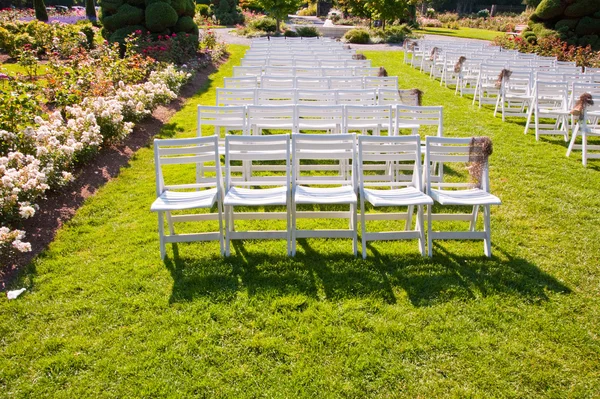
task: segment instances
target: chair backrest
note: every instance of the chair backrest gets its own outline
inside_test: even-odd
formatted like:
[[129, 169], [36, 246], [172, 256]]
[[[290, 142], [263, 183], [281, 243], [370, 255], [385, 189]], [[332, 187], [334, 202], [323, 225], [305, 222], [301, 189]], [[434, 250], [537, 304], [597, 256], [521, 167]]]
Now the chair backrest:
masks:
[[296, 88], [301, 89], [329, 89], [329, 78], [325, 77], [311, 77], [299, 76], [295, 78], [296, 80]]
[[360, 105], [345, 105], [345, 130], [372, 130], [374, 134], [379, 134], [379, 130], [386, 130], [390, 136], [393, 131], [392, 107], [389, 105], [364, 106]]
[[213, 126], [214, 130], [212, 134], [220, 137], [220, 129], [225, 128], [226, 132], [229, 130], [240, 130], [245, 133], [246, 110], [244, 106], [230, 106], [226, 107], [212, 106], [207, 106], [199, 105], [197, 108], [197, 136], [203, 136], [203, 126]]
[[224, 87], [229, 89], [233, 88], [242, 89], [253, 89], [258, 87], [259, 85], [258, 81], [256, 77], [247, 77], [233, 78], [226, 77], [224, 80]]
[[[322, 76], [353, 76], [354, 72], [353, 68], [340, 67], [336, 67], [334, 68], [322, 68]], [[359, 75], [357, 76], [361, 76], [363, 75]]]
[[374, 89], [338, 89], [337, 92], [338, 101], [337, 99], [338, 104], [347, 105], [377, 105], [377, 91]]
[[[225, 141], [225, 186], [229, 188], [235, 185], [251, 187], [266, 186], [283, 186], [290, 187], [291, 176], [290, 163], [290, 135], [272, 135], [270, 136], [226, 136]], [[247, 166], [241, 171], [234, 165], [240, 162]], [[281, 167], [282, 162], [286, 167]], [[259, 165], [253, 165], [254, 161]]]
[[372, 76], [368, 76], [364, 78], [364, 89], [370, 89], [374, 88], [379, 89], [398, 89], [398, 77], [396, 76], [382, 77]]
[[378, 105], [394, 105], [400, 104], [414, 106], [419, 106], [419, 95], [415, 90], [411, 89], [398, 90], [394, 89], [379, 89], [377, 93], [378, 95]]
[[217, 88], [217, 106], [237, 106], [252, 105], [256, 103], [256, 89], [237, 89], [221, 88]]
[[355, 67], [354, 66], [353, 71], [354, 76], [373, 77], [377, 77], [379, 73], [379, 68], [377, 67]]
[[[220, 163], [218, 151], [218, 136], [207, 136], [181, 139], [154, 139], [154, 150], [156, 181], [156, 188], [157, 196], [159, 196], [166, 190], [184, 190], [210, 188], [216, 187], [220, 192], [221, 188], [221, 178]], [[163, 167], [170, 165], [195, 165], [195, 172], [190, 179], [191, 183], [180, 183], [182, 174], [180, 170], [172, 174], [177, 177], [178, 184], [166, 184], [164, 178], [164, 172]], [[215, 175], [209, 176], [204, 173], [206, 164], [215, 165], [216, 171]]]
[[233, 69], [233, 77], [252, 77], [252, 76], [256, 77], [261, 76], [261, 75], [263, 71], [263, 67], [259, 66], [234, 66]]
[[[338, 130], [340, 133], [344, 122], [344, 107], [339, 105], [296, 105], [296, 122], [297, 130], [313, 130]], [[334, 126], [333, 128], [323, 127], [325, 126]]]
[[418, 136], [364, 136], [358, 136], [358, 168], [357, 172], [361, 191], [366, 187], [393, 188], [401, 186], [412, 186], [421, 191], [423, 187], [421, 172], [421, 145]]
[[335, 90], [323, 89], [313, 90], [315, 89], [296, 89], [297, 93], [297, 104], [316, 105], [337, 105], [337, 94]]
[[443, 136], [443, 106], [409, 106], [400, 104], [396, 106], [395, 115], [396, 120], [395, 123], [396, 129], [402, 128], [402, 125], [408, 125], [411, 129], [410, 125], [427, 126], [436, 126], [435, 134], [438, 138]]
[[262, 89], [257, 89], [256, 100], [256, 105], [283, 105], [296, 104], [296, 91], [293, 89], [264, 89], [260, 88]]
[[[423, 170], [425, 177], [425, 185], [427, 194], [430, 194], [432, 186], [439, 188], [452, 189], [463, 189], [472, 188], [477, 185], [469, 179], [469, 173], [466, 165], [472, 160], [470, 155], [473, 138], [453, 138], [428, 136], [426, 140], [425, 160]], [[481, 162], [480, 188], [485, 191], [489, 192], [488, 162]], [[453, 163], [453, 172], [450, 178], [445, 178], [451, 174], [443, 174], [444, 164]], [[439, 169], [437, 173], [432, 165], [436, 165]], [[463, 171], [459, 170], [461, 165], [464, 169]]]
[[536, 81], [535, 88], [535, 94], [536, 106], [539, 107], [561, 110], [566, 110], [568, 103], [568, 84], [565, 82], [550, 82]]
[[329, 77], [329, 88], [332, 89], [351, 89], [349, 88], [362, 89], [363, 87], [363, 77], [343, 76], [345, 77]]
[[[329, 135], [317, 134], [293, 134], [292, 139], [292, 158], [293, 162], [292, 171], [292, 185], [350, 185], [356, 189], [356, 173], [354, 173], [356, 152], [356, 134], [333, 134]], [[335, 165], [329, 164], [324, 165], [328, 161], [333, 161]]]
[[587, 93], [592, 95], [594, 104], [586, 107], [586, 112], [594, 111], [596, 112], [600, 110], [600, 83], [593, 83], [573, 82], [572, 88], [569, 108], [573, 108], [575, 104], [579, 99], [582, 94]]
[[262, 129], [282, 129], [295, 131], [295, 123], [296, 105], [255, 105], [247, 107], [247, 130], [252, 131], [255, 127], [259, 127]]
[[295, 88], [295, 81], [294, 77], [274, 76], [263, 75], [260, 79], [260, 88], [273, 89], [291, 89]]

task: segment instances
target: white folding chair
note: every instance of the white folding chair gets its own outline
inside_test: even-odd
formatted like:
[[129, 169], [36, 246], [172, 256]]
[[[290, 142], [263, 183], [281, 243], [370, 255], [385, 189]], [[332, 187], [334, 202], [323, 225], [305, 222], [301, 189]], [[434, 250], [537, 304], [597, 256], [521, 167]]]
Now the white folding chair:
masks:
[[377, 93], [376, 89], [337, 89], [337, 104], [342, 105], [371, 105], [373, 106], [377, 104]]
[[[225, 234], [225, 255], [230, 256], [230, 240], [257, 239], [285, 239], [287, 246], [287, 254], [290, 255], [290, 231], [289, 214], [287, 210], [291, 208], [291, 199], [290, 140], [288, 135], [274, 135], [272, 136], [227, 136], [225, 140], [225, 189], [226, 193], [223, 201], [225, 212], [226, 229]], [[273, 220], [286, 220], [285, 230], [258, 230], [252, 229], [241, 231], [235, 224], [236, 220], [240, 221]], [[286, 207], [286, 211], [263, 212], [251, 212], [235, 211], [235, 207], [267, 207]], [[236, 172], [234, 164], [240, 162], [244, 165], [244, 173]], [[282, 171], [281, 164], [285, 165]]]
[[297, 93], [297, 104], [316, 105], [337, 105], [337, 91], [328, 89], [296, 89]]
[[229, 77], [225, 77], [224, 80], [224, 88], [231, 89], [233, 88], [238, 89], [254, 89], [259, 86], [258, 82], [257, 77], [241, 77], [237, 78]]
[[247, 106], [247, 128], [248, 134], [255, 135], [263, 135], [262, 131], [267, 129], [280, 130], [284, 130], [291, 133], [296, 131], [295, 123], [296, 119], [296, 106], [291, 104], [289, 105], [265, 105]]
[[344, 124], [344, 107], [339, 105], [296, 105], [296, 132], [317, 131], [324, 131], [330, 133], [342, 133], [342, 128]]
[[[442, 206], [473, 206], [472, 212], [467, 214], [455, 213], [433, 214], [433, 206], [428, 205], [427, 217], [428, 221], [428, 254], [432, 255], [432, 240], [447, 239], [484, 239], [484, 252], [486, 256], [491, 257], [490, 212], [490, 205], [501, 205], [500, 199], [489, 192], [488, 162], [481, 152], [482, 148], [474, 144], [472, 138], [449, 138], [428, 136], [426, 140], [426, 148], [424, 169], [426, 189], [426, 193], [436, 202]], [[437, 163], [442, 172], [445, 164], [452, 163], [455, 167], [453, 175], [461, 176], [457, 167], [471, 161], [476, 161], [471, 166], [471, 172], [480, 171], [477, 182], [466, 182], [457, 178], [448, 181], [447, 174], [441, 173], [442, 180], [432, 174], [432, 164]], [[470, 221], [469, 231], [434, 231], [432, 225], [433, 220], [448, 221]], [[483, 231], [477, 231], [476, 227], [479, 207], [483, 207]]]
[[[600, 85], [593, 83], [578, 83], [574, 84], [570, 108], [574, 107], [576, 102], [583, 93], [589, 93], [594, 104], [586, 106], [581, 117], [577, 116], [572, 120], [573, 127], [573, 131], [569, 146], [566, 155], [568, 158], [573, 150], [582, 150], [582, 165], [587, 166], [588, 159], [600, 159], [600, 144], [596, 143], [588, 144], [588, 138], [593, 137], [597, 138], [600, 137]], [[577, 140], [580, 135], [581, 139], [581, 144], [577, 144]]]
[[526, 109], [531, 106], [533, 99], [532, 89], [533, 83], [533, 75], [531, 71], [512, 71], [509, 78], [503, 78], [501, 83], [500, 92], [498, 96], [494, 112], [495, 117], [500, 109], [502, 116], [502, 120], [505, 121], [506, 117], [527, 117]]
[[256, 100], [256, 91], [257, 89], [217, 88], [217, 106], [242, 106], [251, 105], [255, 104]]
[[256, 105], [292, 105], [296, 104], [296, 91], [293, 89], [265, 89], [261, 88], [256, 90]]
[[232, 131], [241, 131], [243, 135], [246, 131], [246, 110], [244, 106], [237, 106], [219, 107], [199, 105], [197, 109], [197, 136], [200, 137], [207, 134], [206, 129], [202, 128], [206, 126], [212, 126], [214, 130], [211, 132], [219, 138], [221, 135], [221, 129], [223, 129], [225, 134]]
[[[528, 113], [524, 134], [528, 132], [532, 116], [534, 120], [536, 139], [537, 141], [541, 135], [558, 135], [563, 136], [564, 140], [568, 142], [569, 136], [569, 120], [570, 116], [568, 108], [568, 83], [562, 83], [536, 81], [534, 88], [532, 105]], [[546, 121], [540, 122], [542, 118], [552, 121], [548, 124]]]
[[[443, 136], [443, 106], [411, 106], [399, 104], [395, 108], [395, 117], [394, 130], [395, 134], [399, 134], [401, 129], [410, 129], [413, 135], [419, 135], [420, 128], [424, 126], [433, 126], [434, 128], [433, 134], [439, 137]], [[428, 135], [433, 132], [428, 131], [423, 131], [424, 135]]]
[[410, 89], [397, 90], [395, 89], [379, 89], [377, 92], [378, 101], [378, 105], [390, 105], [394, 106], [398, 104], [413, 106], [419, 106], [419, 99], [416, 90]]
[[325, 77], [311, 77], [299, 76], [295, 78], [296, 80], [296, 88], [301, 89], [313, 90], [324, 89], [329, 89], [329, 78]]
[[375, 76], [365, 76], [364, 79], [364, 89], [391, 89], [398, 90], [398, 77], [396, 76], [381, 77]]
[[347, 89], [351, 88], [362, 89], [363, 87], [363, 77], [345, 76], [342, 77], [339, 76], [335, 77], [329, 77], [329, 89]]
[[[418, 239], [421, 255], [425, 255], [425, 234], [423, 214], [424, 205], [433, 205], [433, 200], [423, 192], [421, 172], [421, 147], [419, 138], [415, 136], [380, 137], [372, 136], [361, 136], [357, 139], [359, 144], [358, 159], [358, 170], [361, 217], [362, 256], [366, 259], [367, 255], [366, 247], [367, 241], [381, 240]], [[367, 232], [366, 220], [395, 220], [404, 219], [404, 231]], [[365, 213], [365, 201], [375, 207], [408, 207], [405, 213], [390, 212], [380, 213]], [[412, 229], [412, 216], [416, 205], [417, 215], [414, 229]]]
[[393, 128], [392, 107], [389, 105], [374, 105], [370, 106], [356, 105], [347, 105], [343, 108], [345, 109], [344, 122], [344, 128], [347, 132], [359, 130], [364, 134], [370, 130], [373, 135], [380, 135], [382, 131], [386, 131], [388, 135], [393, 135]]
[[234, 66], [233, 69], [233, 77], [256, 77], [261, 76], [263, 71], [263, 67], [261, 66]]
[[[221, 255], [224, 250], [223, 242], [222, 209], [222, 179], [218, 149], [218, 140], [217, 136], [202, 137], [179, 139], [154, 139], [154, 152], [156, 175], [156, 189], [157, 197], [151, 206], [151, 211], [157, 212], [161, 260], [166, 257], [166, 243], [172, 243], [215, 240], [219, 240]], [[176, 234], [174, 224], [179, 222], [204, 221], [217, 220], [219, 228], [217, 232], [184, 233]], [[190, 213], [173, 215], [172, 212], [200, 209], [211, 209], [216, 205], [217, 213]], [[167, 185], [164, 178], [165, 171], [169, 175], [169, 179], [179, 183]], [[216, 173], [206, 174], [206, 166], [211, 166]], [[165, 215], [170, 234], [166, 236], [164, 223]], [[184, 177], [189, 175], [191, 183], [180, 183]], [[185, 165], [193, 165], [195, 170], [186, 170]]]
[[277, 76], [271, 76], [263, 75], [260, 79], [260, 88], [269, 89], [285, 89], [290, 90], [295, 88], [295, 78], [290, 76], [291, 77]]
[[[292, 196], [291, 219], [291, 249], [292, 257], [296, 252], [296, 242], [298, 238], [352, 238], [354, 255], [357, 255], [357, 217], [356, 174], [354, 173], [356, 148], [356, 135], [352, 134], [313, 135], [295, 134], [292, 137]], [[307, 218], [348, 219], [349, 229], [305, 230], [298, 227], [297, 220]], [[319, 206], [334, 205], [349, 205], [349, 211], [298, 211], [298, 205], [315, 205]], [[323, 174], [321, 167], [316, 175], [312, 168], [314, 161], [322, 162], [333, 161], [328, 174]], [[312, 165], [307, 165], [305, 161], [312, 162]]]

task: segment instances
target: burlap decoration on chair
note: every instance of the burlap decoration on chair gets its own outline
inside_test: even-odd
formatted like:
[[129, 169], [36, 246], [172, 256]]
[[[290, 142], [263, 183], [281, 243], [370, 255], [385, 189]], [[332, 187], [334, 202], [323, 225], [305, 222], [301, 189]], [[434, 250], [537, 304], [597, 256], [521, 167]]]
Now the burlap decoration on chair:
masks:
[[431, 51], [429, 59], [431, 60], [429, 61], [434, 61], [438, 53], [439, 49], [438, 47], [433, 47]]
[[357, 60], [365, 60], [367, 59], [365, 55], [360, 53], [357, 53], [352, 55], [352, 59]]
[[387, 77], [388, 75], [387, 71], [384, 67], [380, 67], [378, 73], [377, 77]]
[[503, 80], [508, 81], [511, 75], [512, 75], [512, 71], [511, 71], [507, 69], [503, 69], [498, 76], [495, 86], [498, 89], [500, 89], [502, 85]]
[[588, 105], [594, 105], [593, 96], [589, 93], [583, 93], [575, 104], [573, 108], [570, 112], [573, 116], [577, 116], [580, 121], [584, 118], [585, 110]]
[[469, 161], [467, 166], [473, 187], [482, 189], [482, 175], [488, 161], [488, 157], [492, 154], [493, 150], [492, 142], [490, 138], [485, 136], [480, 137], [472, 137], [469, 149]]
[[468, 59], [464, 56], [461, 56], [458, 60], [454, 67], [454, 72], [456, 73], [460, 73], [462, 70], [464, 62]]

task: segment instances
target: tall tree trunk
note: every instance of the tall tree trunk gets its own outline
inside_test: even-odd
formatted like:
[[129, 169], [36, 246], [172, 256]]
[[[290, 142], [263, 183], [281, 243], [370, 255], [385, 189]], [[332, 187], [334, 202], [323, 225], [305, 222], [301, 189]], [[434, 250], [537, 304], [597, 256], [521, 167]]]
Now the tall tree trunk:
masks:
[[41, 21], [46, 22], [48, 22], [48, 16], [44, 0], [34, 0], [34, 5], [36, 18]]
[[280, 32], [280, 19], [278, 18], [276, 18], [276, 32], [275, 32], [276, 34]]
[[97, 19], [95, 7], [94, 0], [87, 0], [85, 1], [86, 13], [86, 17], [92, 22], [96, 22]]

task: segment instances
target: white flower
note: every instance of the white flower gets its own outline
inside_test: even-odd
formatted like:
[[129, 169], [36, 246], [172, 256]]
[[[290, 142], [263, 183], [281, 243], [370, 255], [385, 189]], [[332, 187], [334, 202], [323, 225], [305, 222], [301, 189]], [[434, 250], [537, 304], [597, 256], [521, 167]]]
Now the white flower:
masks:
[[35, 210], [33, 207], [29, 206], [22, 206], [19, 211], [20, 216], [24, 219], [26, 219], [33, 216], [35, 214]]

